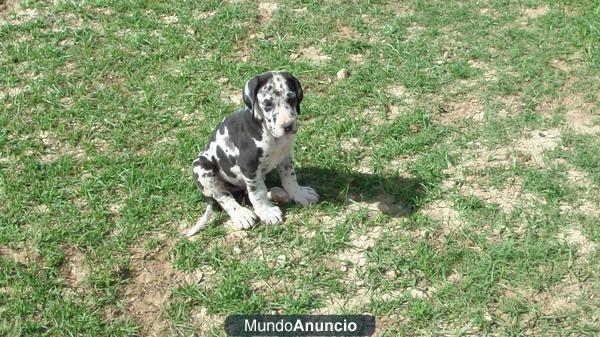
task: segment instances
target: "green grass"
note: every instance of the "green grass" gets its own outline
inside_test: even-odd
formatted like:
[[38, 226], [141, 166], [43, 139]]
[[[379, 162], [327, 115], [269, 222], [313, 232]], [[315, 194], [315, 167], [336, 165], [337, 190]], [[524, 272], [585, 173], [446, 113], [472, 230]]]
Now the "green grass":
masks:
[[[598, 229], [600, 202], [599, 73], [600, 55], [600, 8], [595, 1], [279, 1], [270, 15], [250, 1], [115, 1], [26, 1], [0, 9], [0, 335], [201, 335], [223, 336], [222, 322], [229, 313], [370, 313], [378, 317], [378, 336], [451, 335], [597, 335], [600, 329]], [[287, 69], [300, 79], [305, 90], [301, 128], [294, 148], [300, 181], [317, 189], [322, 201], [307, 208], [286, 205], [287, 222], [279, 226], [258, 226], [242, 234], [222, 225], [228, 218], [222, 214], [191, 242], [180, 235], [206, 207], [191, 180], [190, 164], [220, 120], [240, 105], [242, 85], [255, 74], [272, 69]], [[342, 67], [350, 72], [348, 79], [335, 78]], [[320, 52], [315, 61], [307, 54], [311, 46]]]

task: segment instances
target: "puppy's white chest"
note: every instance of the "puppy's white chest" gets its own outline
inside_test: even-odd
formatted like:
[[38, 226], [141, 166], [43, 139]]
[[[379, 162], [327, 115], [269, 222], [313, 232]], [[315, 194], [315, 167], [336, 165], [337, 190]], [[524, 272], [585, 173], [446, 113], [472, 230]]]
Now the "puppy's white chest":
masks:
[[272, 142], [263, 145], [263, 156], [260, 162], [259, 167], [262, 173], [265, 174], [271, 171], [289, 155], [291, 149], [292, 143], [292, 139], [287, 139], [283, 140], [276, 140]]

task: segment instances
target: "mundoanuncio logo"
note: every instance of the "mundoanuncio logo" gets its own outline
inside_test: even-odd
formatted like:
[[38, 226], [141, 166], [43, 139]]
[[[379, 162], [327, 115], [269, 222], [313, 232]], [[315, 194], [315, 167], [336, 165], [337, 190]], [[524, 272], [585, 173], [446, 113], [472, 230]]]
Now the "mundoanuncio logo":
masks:
[[225, 330], [228, 335], [233, 336], [369, 336], [373, 334], [375, 329], [375, 320], [373, 316], [365, 315], [231, 315], [226, 318], [225, 323]]

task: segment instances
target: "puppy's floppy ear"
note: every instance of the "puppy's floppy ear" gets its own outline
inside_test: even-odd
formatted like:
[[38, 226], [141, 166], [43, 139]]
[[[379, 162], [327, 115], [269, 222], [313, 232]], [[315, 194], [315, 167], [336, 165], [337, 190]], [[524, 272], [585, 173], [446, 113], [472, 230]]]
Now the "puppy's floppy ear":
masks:
[[298, 79], [296, 78], [291, 74], [287, 72], [283, 72], [282, 74], [291, 86], [293, 90], [294, 90], [296, 94], [297, 100], [296, 99], [297, 106], [296, 106], [298, 115], [300, 112], [300, 104], [303, 98], [303, 90]]
[[251, 110], [253, 110], [257, 92], [257, 90], [259, 86], [259, 76], [255, 76], [255, 77], [247, 81], [244, 88], [243, 93], [243, 100], [246, 106]]
[[253, 113], [253, 115], [256, 115], [255, 110], [256, 99], [257, 93], [260, 87], [265, 84], [270, 77], [272, 77], [272, 73], [268, 72], [270, 73], [265, 73], [258, 75], [251, 79], [246, 82], [243, 92], [243, 100], [245, 104]]

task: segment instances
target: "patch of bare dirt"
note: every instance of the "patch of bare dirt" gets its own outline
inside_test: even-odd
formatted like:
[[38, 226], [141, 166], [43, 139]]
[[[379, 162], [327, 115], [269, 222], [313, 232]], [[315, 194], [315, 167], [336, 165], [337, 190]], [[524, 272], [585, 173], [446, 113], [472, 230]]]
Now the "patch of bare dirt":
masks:
[[382, 231], [382, 227], [373, 227], [364, 235], [353, 233], [350, 238], [351, 243], [351, 247], [343, 250], [334, 255], [328, 263], [332, 267], [337, 269], [347, 274], [341, 280], [351, 292], [342, 294], [330, 294], [326, 297], [323, 305], [317, 312], [324, 314], [332, 314], [353, 311], [359, 312], [361, 309], [370, 304], [373, 293], [372, 289], [365, 286], [365, 282], [362, 276], [364, 274], [367, 261], [365, 253], [375, 245], [377, 240], [381, 235]]
[[[313, 216], [312, 221], [316, 224], [321, 226], [325, 228], [332, 228], [337, 224], [345, 221], [346, 215], [345, 213], [341, 212], [333, 216], [329, 214], [325, 214], [320, 212]], [[306, 229], [302, 228], [300, 231], [306, 237], [313, 238], [316, 234], [315, 232], [307, 228]], [[285, 217], [286, 219], [295, 220], [302, 219], [301, 215], [290, 215]]]
[[44, 214], [49, 213], [50, 210], [48, 206], [44, 204], [39, 204], [33, 207], [34, 212], [41, 214]]
[[360, 250], [365, 251], [375, 246], [376, 242], [380, 237], [382, 233], [382, 227], [369, 227], [366, 235], [362, 234], [359, 234], [355, 232], [350, 235], [350, 241], [352, 246]]
[[[365, 267], [367, 262], [366, 258], [364, 254], [364, 250], [359, 247], [355, 246], [344, 250], [335, 255], [333, 259], [341, 263], [340, 270], [348, 273], [346, 280], [350, 279], [351, 281], [355, 281], [358, 274], [358, 269]], [[366, 239], [361, 242], [367, 245], [372, 242], [374, 246], [375, 239]]]
[[408, 27], [408, 28], [406, 33], [404, 37], [405, 41], [410, 42], [414, 41], [415, 40], [422, 34], [425, 29], [425, 27], [419, 24], [415, 23]]
[[125, 205], [125, 202], [123, 201], [119, 201], [114, 203], [109, 206], [109, 211], [111, 215], [115, 216], [119, 216], [121, 213], [121, 212]]
[[582, 172], [572, 167], [570, 167], [565, 171], [565, 175], [568, 182], [573, 185], [586, 187], [593, 186], [593, 182], [589, 179], [588, 175], [584, 172]]
[[462, 273], [458, 272], [455, 271], [447, 277], [447, 281], [453, 283], [457, 283], [462, 281], [464, 277], [464, 276]]
[[171, 135], [166, 135], [168, 136], [164, 136], [157, 140], [156, 140], [154, 144], [157, 145], [167, 145], [176, 143], [177, 141], [175, 137]]
[[205, 115], [198, 110], [196, 110], [189, 112], [184, 111], [180, 109], [179, 109], [174, 112], [175, 116], [179, 118], [183, 121], [188, 122], [188, 124], [194, 126], [198, 124], [195, 124], [201, 122], [205, 121]]
[[464, 151], [459, 155], [460, 159], [458, 163], [449, 166], [444, 172], [450, 177], [465, 179], [467, 171], [496, 167], [500, 167], [509, 165], [515, 161], [529, 162], [535, 166], [543, 165], [543, 152], [549, 150], [556, 148], [559, 143], [561, 133], [559, 129], [549, 129], [545, 130], [532, 130], [524, 137], [515, 141], [513, 145], [507, 145], [494, 148], [488, 148], [480, 143], [474, 143], [470, 145], [473, 149]]
[[258, 5], [259, 18], [262, 23], [267, 22], [271, 20], [274, 13], [279, 7], [279, 5], [275, 2], [264, 2], [260, 1]]
[[565, 14], [570, 17], [580, 17], [583, 13], [582, 7], [566, 6], [564, 6], [563, 5]]
[[577, 133], [582, 134], [596, 134], [600, 133], [600, 110], [592, 104], [585, 102], [580, 95], [574, 94], [576, 95], [570, 95], [565, 98], [563, 102], [567, 111], [566, 112], [566, 118], [567, 126]]
[[71, 75], [72, 73], [73, 75], [77, 68], [77, 67], [76, 63], [68, 61], [66, 61], [62, 67], [62, 71], [63, 71], [67, 74]]
[[370, 26], [376, 25], [378, 23], [376, 19], [372, 16], [368, 14], [362, 14], [361, 17], [364, 23], [365, 23]]
[[503, 297], [506, 298], [516, 298], [521, 297], [532, 303], [539, 305], [543, 316], [554, 316], [562, 312], [574, 310], [578, 308], [577, 302], [588, 296], [589, 290], [586, 286], [569, 275], [561, 281], [547, 289], [541, 292], [536, 292], [530, 289], [518, 289], [511, 287], [507, 287]]
[[215, 315], [208, 314], [207, 310], [203, 307], [198, 307], [193, 309], [190, 314], [192, 323], [198, 328], [199, 336], [219, 335], [218, 334], [225, 319], [225, 316]]
[[336, 21], [336, 37], [343, 39], [360, 39], [362, 38], [362, 34], [350, 27], [345, 25], [338, 21]]
[[372, 164], [371, 164], [373, 159], [369, 156], [364, 156], [366, 157], [363, 157], [356, 163], [352, 166], [353, 170], [354, 171], [359, 173], [368, 174], [372, 174], [373, 172]]
[[482, 187], [474, 182], [471, 184], [465, 184], [460, 188], [461, 194], [474, 196], [490, 204], [497, 204], [505, 213], [510, 213], [521, 197], [522, 191], [522, 186], [520, 182], [514, 182], [504, 188], [500, 189], [493, 187]]
[[484, 8], [480, 8], [479, 13], [480, 15], [484, 15], [492, 17], [498, 17], [499, 15], [499, 14], [495, 9], [486, 7], [482, 7]]
[[[16, 25], [20, 25], [31, 21], [37, 18], [41, 14], [35, 9], [28, 8], [24, 9], [20, 7], [20, 1], [16, 0], [4, 0], [0, 5], [0, 26], [8, 24]], [[14, 13], [14, 17], [9, 16], [10, 13]]]
[[392, 1], [386, 6], [398, 17], [406, 17], [414, 15], [414, 11], [411, 7], [411, 6], [410, 2], [398, 1]]
[[545, 202], [530, 193], [523, 193], [521, 181], [517, 179], [509, 182], [500, 188], [480, 184], [477, 175], [473, 172], [495, 167], [508, 167], [515, 161], [529, 162], [534, 166], [543, 166], [544, 151], [555, 148], [559, 143], [560, 132], [557, 128], [548, 130], [533, 130], [525, 137], [516, 141], [514, 145], [488, 149], [478, 143], [471, 145], [477, 148], [473, 151], [466, 151], [459, 156], [463, 157], [458, 163], [451, 165], [443, 171], [447, 178], [443, 184], [446, 189], [457, 189], [462, 195], [472, 195], [489, 203], [496, 204], [505, 212], [511, 212], [519, 202]]
[[375, 291], [375, 296], [385, 301], [388, 301], [400, 298], [404, 296], [408, 296], [415, 299], [422, 298], [427, 298], [432, 296], [436, 292], [437, 288], [424, 284], [419, 284], [418, 286], [396, 289], [384, 291], [379, 290]]
[[586, 256], [596, 251], [597, 247], [597, 243], [588, 239], [579, 229], [575, 228], [566, 228], [559, 233], [559, 239], [565, 242], [570, 246], [575, 248], [577, 256], [581, 257]]
[[554, 68], [560, 70], [564, 72], [570, 73], [573, 70], [572, 67], [563, 60], [558, 59], [554, 59], [550, 61], [550, 65]]
[[356, 286], [360, 287], [351, 293], [345, 293], [341, 295], [337, 294], [333, 295], [329, 293], [323, 306], [317, 310], [317, 313], [324, 314], [341, 314], [345, 312], [361, 312], [361, 309], [370, 304], [372, 295], [372, 292], [364, 287], [364, 281], [360, 281]]
[[60, 46], [65, 47], [71, 47], [75, 44], [75, 40], [72, 38], [66, 38], [68, 39], [61, 40], [59, 43]]
[[[346, 274], [341, 280], [351, 292], [349, 293], [328, 295], [326, 299], [323, 307], [318, 310], [322, 313], [340, 313], [344, 311], [359, 311], [370, 304], [374, 295], [383, 298], [394, 297], [398, 295], [389, 293], [379, 294], [365, 284], [364, 275], [367, 265], [367, 252], [376, 246], [377, 242], [382, 235], [384, 228], [380, 226], [366, 228], [365, 232], [353, 232], [349, 237], [350, 247], [337, 252], [327, 264], [332, 268], [334, 268]], [[395, 280], [398, 277], [394, 271], [388, 271], [384, 277]], [[370, 207], [369, 211], [376, 212], [376, 209]], [[353, 206], [357, 209], [362, 208], [362, 206]]]
[[72, 107], [73, 105], [73, 98], [71, 97], [62, 97], [60, 100], [60, 104], [66, 109], [68, 109]]
[[363, 115], [368, 122], [369, 123], [365, 123], [361, 128], [362, 131], [366, 132], [370, 131], [372, 126], [376, 126], [383, 125], [386, 121], [386, 115], [381, 112], [379, 108], [375, 107], [371, 107], [365, 109], [357, 115]]
[[497, 71], [489, 64], [483, 61], [479, 60], [469, 60], [468, 63], [471, 67], [481, 70], [483, 73], [482, 77], [485, 81], [489, 82], [494, 81], [497, 79]]
[[134, 269], [129, 283], [123, 286], [120, 292], [125, 299], [127, 311], [141, 323], [143, 335], [154, 336], [161, 336], [166, 334], [169, 323], [164, 311], [171, 297], [171, 290], [186, 283], [196, 283], [201, 282], [205, 274], [200, 270], [190, 274], [186, 274], [175, 267], [170, 254], [174, 241], [169, 239], [164, 235], [159, 235], [160, 242], [157, 248], [149, 252], [144, 249], [143, 242], [133, 248], [132, 265]]
[[192, 18], [196, 20], [201, 20], [214, 16], [216, 12], [214, 11], [198, 11], [196, 10], [192, 12]]
[[84, 283], [85, 279], [87, 275], [87, 271], [85, 265], [85, 255], [78, 250], [74, 249], [67, 249], [64, 260], [62, 264], [61, 271], [67, 286], [73, 289], [77, 289], [82, 287]]
[[16, 156], [7, 154], [2, 152], [0, 152], [0, 164], [7, 164], [11, 166], [12, 167], [16, 166], [19, 162], [19, 161]]
[[546, 5], [541, 7], [533, 8], [529, 8], [524, 10], [522, 16], [517, 19], [517, 23], [519, 27], [525, 30], [532, 31], [532, 26], [530, 23], [531, 20], [535, 20], [541, 18], [549, 12], [549, 7]]
[[373, 126], [378, 126], [386, 124], [396, 119], [404, 114], [404, 110], [398, 105], [393, 104], [391, 105], [387, 105], [370, 107], [365, 109], [361, 112], [357, 113], [358, 115], [362, 115], [368, 122], [361, 126], [361, 131], [369, 132]]
[[400, 328], [404, 323], [408, 319], [398, 314], [389, 314], [391, 315], [378, 316], [377, 319], [376, 328], [373, 337], [377, 337], [394, 336], [399, 335]]
[[515, 144], [514, 149], [519, 152], [524, 153], [529, 156], [530, 161], [537, 165], [543, 165], [543, 155], [545, 151], [555, 149], [558, 145], [560, 141], [561, 133], [560, 129], [549, 129], [547, 130], [533, 130], [529, 132], [529, 137], [520, 140]]
[[83, 18], [72, 13], [68, 13], [62, 17], [65, 22], [66, 26], [72, 29], [79, 29], [83, 27], [84, 22]]
[[179, 18], [175, 15], [164, 15], [160, 16], [160, 21], [166, 24], [174, 24], [179, 22]]
[[459, 161], [455, 164], [449, 163], [449, 167], [442, 172], [452, 179], [448, 185], [450, 186], [454, 186], [458, 180], [465, 180], [468, 176], [469, 171], [480, 169], [486, 169], [492, 167], [504, 166], [510, 164], [510, 160], [505, 156], [506, 149], [502, 147], [491, 149], [484, 147], [481, 143], [478, 142], [470, 144], [471, 149], [461, 153]]
[[397, 85], [392, 85], [385, 88], [384, 91], [388, 96], [402, 99], [406, 104], [410, 104], [414, 103], [415, 99], [415, 97], [408, 91], [404, 85], [400, 84], [395, 84]]
[[113, 34], [118, 37], [123, 37], [130, 36], [136, 33], [132, 30], [133, 29], [127, 28], [123, 29], [120, 29]]
[[20, 243], [16, 247], [12, 248], [0, 246], [0, 255], [10, 259], [18, 263], [27, 264], [35, 263], [41, 259], [37, 252], [33, 247], [28, 244]]
[[405, 86], [401, 84], [390, 86], [384, 89], [385, 93], [391, 96], [395, 97], [399, 97], [401, 98], [406, 96], [407, 95], [407, 91]]
[[292, 11], [298, 14], [302, 14], [306, 12], [308, 11], [306, 10], [308, 10], [306, 6], [302, 6], [304, 7], [300, 7], [292, 9]]
[[164, 308], [170, 297], [170, 291], [173, 280], [182, 276], [168, 263], [152, 263], [145, 265], [125, 288], [125, 294], [129, 312], [135, 316], [142, 324], [144, 330], [151, 335], [160, 335], [168, 325], [163, 314]]
[[438, 231], [445, 236], [449, 235], [455, 232], [460, 229], [464, 225], [464, 221], [461, 219], [460, 215], [451, 201], [441, 200], [432, 203], [422, 210], [423, 213], [428, 216], [432, 219], [440, 224]]
[[51, 133], [47, 131], [41, 131], [39, 134], [39, 138], [44, 146], [44, 152], [40, 156], [40, 160], [44, 162], [48, 162], [53, 161], [57, 159], [62, 155], [70, 155], [76, 158], [80, 159], [85, 157], [85, 151], [83, 148], [70, 146], [71, 145], [60, 142], [56, 136]]
[[416, 160], [415, 156], [403, 155], [389, 161], [385, 167], [383, 171], [389, 174], [400, 173], [407, 172], [414, 164]]
[[362, 54], [350, 54], [349, 57], [350, 60], [358, 65], [363, 65], [364, 63], [364, 55]]
[[534, 111], [540, 114], [545, 117], [549, 117], [553, 115], [556, 111], [558, 106], [558, 102], [555, 100], [551, 98], [545, 98], [547, 99], [543, 99], [535, 106]]
[[326, 227], [331, 227], [337, 224], [345, 221], [349, 213], [360, 212], [364, 211], [369, 218], [376, 218], [381, 216], [384, 214], [394, 217], [402, 217], [408, 215], [413, 211], [410, 207], [399, 202], [395, 202], [388, 196], [383, 193], [376, 198], [363, 201], [361, 195], [348, 197], [343, 210], [334, 216], [323, 214], [314, 215], [314, 221]]
[[593, 217], [597, 217], [600, 218], [600, 207], [596, 204], [591, 201], [587, 200], [582, 203], [576, 210], [585, 215]]
[[100, 138], [94, 138], [90, 140], [92, 144], [93, 144], [97, 151], [103, 153], [107, 153], [110, 149], [110, 143], [104, 139]]
[[110, 16], [114, 15], [114, 11], [111, 8], [107, 7], [91, 7], [86, 9], [95, 14], [100, 15], [106, 16]]
[[478, 99], [472, 98], [467, 101], [450, 101], [444, 104], [441, 113], [436, 115], [436, 119], [441, 123], [445, 125], [454, 125], [459, 124], [466, 119], [471, 119], [475, 121], [482, 121], [484, 118], [485, 109]]
[[513, 116], [523, 111], [524, 105], [522, 102], [522, 94], [515, 94], [517, 95], [500, 96], [495, 98], [496, 101], [502, 104], [503, 108], [496, 114], [501, 117]]
[[549, 7], [546, 5], [534, 8], [529, 8], [525, 9], [524, 14], [525, 17], [532, 19], [536, 19], [545, 15], [549, 12]]
[[241, 91], [237, 89], [234, 89], [229, 87], [225, 87], [222, 91], [220, 95], [221, 100], [225, 102], [237, 105], [239, 105], [243, 104], [243, 100]]
[[91, 21], [90, 23], [89, 21], [89, 26], [91, 29], [92, 30], [103, 35], [104, 35], [104, 25], [100, 23], [102, 22], [96, 21]]
[[14, 10], [18, 5], [19, 7], [19, 1], [17, 0], [0, 0], [0, 15], [3, 15], [10, 10]]
[[309, 62], [318, 64], [323, 63], [330, 60], [330, 56], [323, 53], [319, 48], [312, 46], [305, 48], [301, 49], [298, 53], [292, 53], [290, 56], [291, 59], [297, 59], [309, 61]]
[[583, 290], [580, 284], [576, 281], [571, 281], [558, 284], [550, 289], [539, 294], [538, 294], [536, 299], [541, 306], [541, 312], [545, 315], [554, 315], [562, 311], [573, 310], [577, 308], [577, 304], [576, 301], [581, 297]]
[[31, 34], [18, 34], [15, 40], [18, 42], [22, 43], [25, 42], [29, 42], [33, 41], [33, 35]]
[[340, 145], [342, 150], [345, 152], [350, 152], [356, 150], [363, 149], [363, 147], [359, 139], [355, 137], [353, 137], [347, 140], [344, 139], [340, 141]]
[[[318, 312], [331, 314], [336, 313], [341, 313], [348, 310], [353, 311], [359, 311], [370, 303], [374, 291], [365, 285], [364, 275], [367, 264], [367, 252], [376, 246], [377, 242], [382, 235], [384, 228], [380, 226], [366, 228], [364, 232], [358, 230], [350, 234], [349, 241], [350, 247], [339, 251], [328, 259], [326, 265], [331, 269], [340, 271], [346, 275], [339, 280], [345, 284], [347, 289], [350, 289], [350, 293], [338, 294], [330, 294], [323, 296], [325, 301]], [[340, 215], [334, 217], [326, 215], [317, 216], [316, 219], [325, 226], [331, 227], [340, 222], [345, 221], [348, 212], [358, 211], [367, 207], [368, 213], [379, 214], [377, 207], [371, 204], [353, 203]], [[389, 277], [395, 277], [393, 274]]]
[[17, 87], [12, 87], [4, 89], [0, 89], [0, 100], [3, 99], [8, 96], [9, 97], [15, 97], [30, 90], [30, 86], [19, 86]]
[[252, 52], [252, 50], [249, 44], [243, 44], [238, 48], [237, 48], [235, 52], [236, 58], [242, 62], [248, 62], [251, 56]]

